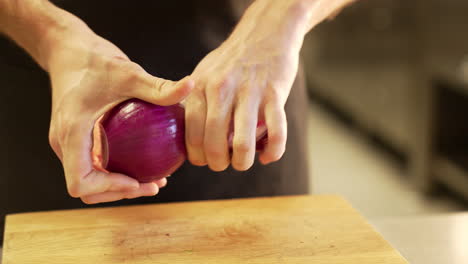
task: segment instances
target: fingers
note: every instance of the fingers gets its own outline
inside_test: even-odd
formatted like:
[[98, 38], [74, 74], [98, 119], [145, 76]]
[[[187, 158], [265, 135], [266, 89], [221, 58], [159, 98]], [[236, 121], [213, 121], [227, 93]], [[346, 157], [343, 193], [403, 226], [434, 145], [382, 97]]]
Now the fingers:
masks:
[[125, 191], [138, 189], [140, 185], [136, 180], [121, 174], [113, 173], [107, 173], [94, 170], [91, 159], [91, 147], [92, 149], [91, 135], [93, 126], [93, 122], [81, 122], [77, 119], [76, 123], [72, 123], [62, 137], [63, 164], [66, 178], [68, 191], [71, 196], [76, 198], [109, 191]]
[[155, 196], [159, 191], [159, 186], [155, 183], [146, 183], [140, 185], [138, 189], [126, 191], [110, 191], [81, 197], [82, 201], [87, 204], [92, 204], [117, 201], [124, 199], [131, 199], [146, 196]]
[[67, 176], [67, 185], [69, 193], [72, 197], [78, 198], [90, 195], [102, 193], [110, 191], [111, 192], [132, 191], [140, 189], [140, 184], [134, 179], [130, 177], [120, 174], [116, 173], [107, 173], [99, 171], [93, 170], [90, 173], [83, 177], [79, 177], [74, 176], [75, 178], [69, 180], [70, 175], [69, 170], [66, 169], [65, 172]]
[[256, 134], [258, 106], [258, 102], [251, 97], [249, 98], [245, 98], [236, 108], [234, 115], [234, 131], [232, 164], [235, 170], [243, 171], [247, 170], [253, 165], [255, 158]]
[[155, 104], [162, 105], [170, 105], [175, 104], [181, 101], [191, 92], [194, 87], [194, 81], [188, 76], [177, 82], [170, 81], [160, 78], [155, 78], [155, 91], [153, 94], [154, 100], [150, 101]]
[[[217, 86], [194, 90], [186, 101], [186, 141], [189, 160], [195, 165], [203, 166], [207, 164], [214, 171], [223, 171], [232, 163], [233, 168], [240, 171], [248, 170], [254, 164], [256, 149], [256, 138], [265, 132], [264, 124], [268, 130], [268, 146], [263, 149], [263, 142], [260, 162], [267, 164], [279, 160], [285, 151], [287, 127], [286, 118], [283, 105], [280, 100], [268, 99], [259, 115], [260, 96], [254, 93], [257, 89], [234, 89], [233, 84], [224, 82]], [[234, 111], [234, 136], [232, 140], [232, 160], [229, 154], [229, 143], [228, 134], [232, 133], [230, 126], [232, 111]], [[236, 105], [232, 107], [232, 89], [237, 92]], [[257, 129], [257, 122], [260, 115], [266, 122]], [[206, 96], [202, 91], [206, 91]]]
[[91, 195], [85, 196], [81, 198], [84, 203], [88, 204], [92, 204], [117, 201], [124, 199], [132, 199], [145, 196], [155, 196], [159, 191], [159, 189], [165, 187], [167, 184], [167, 180], [168, 179], [164, 178], [151, 183], [140, 184], [138, 188], [133, 190], [123, 191], [114, 191], [110, 190], [107, 192]]
[[[95, 116], [103, 114], [105, 108], [128, 98], [138, 98], [159, 105], [173, 105], [183, 100], [193, 89], [194, 82], [188, 77], [176, 82], [166, 80], [152, 76], [135, 63], [123, 59], [115, 58], [108, 60], [104, 60], [102, 64], [95, 64], [97, 72], [90, 72], [86, 83], [81, 84], [84, 88], [74, 94], [74, 101], [70, 104], [64, 99], [60, 101], [63, 111], [59, 111], [54, 106], [54, 111], [49, 138], [52, 147], [61, 160], [64, 168], [68, 192], [73, 197], [80, 198], [87, 203], [94, 203], [114, 201], [121, 199], [155, 195], [159, 190], [167, 184], [167, 179], [162, 179], [153, 183], [141, 184], [136, 180], [120, 173], [110, 173], [106, 171], [107, 152], [105, 138], [102, 133], [102, 128], [93, 131]], [[95, 91], [95, 85], [101, 86], [101, 84], [106, 85], [105, 89], [99, 90], [93, 96], [89, 96], [89, 90]]]
[[284, 153], [286, 145], [287, 133], [287, 125], [286, 116], [283, 105], [274, 101], [266, 102], [264, 109], [266, 123], [268, 131], [268, 142], [264, 151], [260, 155], [259, 159], [262, 164], [266, 164], [277, 161], [281, 158]]
[[186, 132], [185, 137], [188, 156], [189, 161], [194, 165], [199, 166], [204, 166], [207, 164], [204, 149], [204, 135], [205, 131], [206, 109], [206, 101], [204, 93], [197, 91], [193, 91], [191, 95], [187, 99], [185, 106], [185, 126]]
[[153, 183], [156, 183], [159, 188], [162, 188], [166, 186], [167, 184], [167, 179], [165, 178], [158, 180]]
[[159, 105], [172, 105], [180, 102], [190, 93], [194, 86], [194, 81], [188, 76], [179, 81], [176, 82], [152, 76], [141, 69], [131, 79], [132, 83], [126, 87], [122, 87], [126, 96], [135, 97], [148, 102]]
[[213, 89], [208, 90], [207, 95], [207, 114], [205, 127], [204, 146], [207, 163], [211, 170], [216, 171], [223, 171], [230, 165], [230, 159], [228, 141], [229, 124], [231, 119], [232, 102], [231, 93], [233, 89], [232, 84], [227, 80], [214, 86]]

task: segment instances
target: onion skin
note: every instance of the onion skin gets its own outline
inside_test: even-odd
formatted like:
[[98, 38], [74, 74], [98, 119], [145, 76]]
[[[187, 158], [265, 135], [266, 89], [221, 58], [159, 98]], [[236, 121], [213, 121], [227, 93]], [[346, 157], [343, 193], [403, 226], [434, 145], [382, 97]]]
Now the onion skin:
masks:
[[143, 183], [150, 182], [166, 177], [171, 174], [181, 166], [186, 159], [186, 152], [184, 134], [184, 109], [181, 105], [163, 106], [154, 105], [137, 99], [132, 99], [120, 104], [111, 110], [104, 119], [102, 123], [105, 133], [103, 145], [107, 140], [108, 155], [103, 155], [108, 157], [107, 163], [104, 168], [109, 171], [125, 174]]
[[[101, 171], [120, 173], [127, 175], [142, 183], [152, 182], [164, 178], [176, 171], [185, 161], [187, 157], [185, 142], [184, 109], [182, 105], [160, 106], [151, 104], [138, 99], [131, 99], [116, 106], [96, 123], [94, 131], [94, 142], [92, 156], [94, 168]], [[265, 122], [260, 121], [257, 126], [257, 140], [256, 151], [262, 151], [267, 143], [267, 134]], [[233, 133], [231, 132], [228, 139], [231, 153]]]

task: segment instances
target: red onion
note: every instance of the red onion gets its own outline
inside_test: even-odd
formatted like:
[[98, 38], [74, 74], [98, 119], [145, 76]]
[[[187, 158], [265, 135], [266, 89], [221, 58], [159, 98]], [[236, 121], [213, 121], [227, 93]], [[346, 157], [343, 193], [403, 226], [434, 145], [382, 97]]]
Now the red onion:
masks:
[[[166, 177], [178, 169], [186, 159], [184, 120], [184, 109], [182, 105], [162, 106], [155, 105], [136, 99], [131, 99], [118, 105], [103, 117], [95, 132], [95, 146], [93, 146], [93, 163], [95, 168], [102, 171], [108, 171], [125, 174], [136, 179], [140, 182], [151, 182]], [[266, 126], [264, 122], [259, 122], [257, 129], [257, 144], [256, 148], [259, 152], [265, 147], [267, 140]], [[232, 150], [232, 131], [228, 139]]]

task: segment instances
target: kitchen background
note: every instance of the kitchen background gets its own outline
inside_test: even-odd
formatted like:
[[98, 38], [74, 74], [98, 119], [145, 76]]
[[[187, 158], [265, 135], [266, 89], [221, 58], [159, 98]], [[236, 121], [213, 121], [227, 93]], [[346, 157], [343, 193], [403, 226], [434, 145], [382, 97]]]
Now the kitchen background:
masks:
[[[310, 124], [311, 184], [310, 189], [313, 194], [334, 193], [344, 196], [365, 216], [371, 220], [386, 217], [429, 214], [468, 210], [468, 10], [468, 0], [363, 0], [343, 11], [335, 20], [323, 23], [307, 36], [303, 50], [310, 96], [310, 109], [306, 120]], [[0, 194], [1, 203], [8, 203], [6, 193]]]
[[468, 30], [468, 0], [369, 0], [362, 1], [347, 9], [334, 20], [322, 24], [309, 34], [303, 49], [311, 100], [311, 107], [309, 115], [312, 164], [312, 183], [311, 190], [315, 193], [341, 193], [368, 217], [377, 217], [453, 211], [467, 208], [468, 192]]

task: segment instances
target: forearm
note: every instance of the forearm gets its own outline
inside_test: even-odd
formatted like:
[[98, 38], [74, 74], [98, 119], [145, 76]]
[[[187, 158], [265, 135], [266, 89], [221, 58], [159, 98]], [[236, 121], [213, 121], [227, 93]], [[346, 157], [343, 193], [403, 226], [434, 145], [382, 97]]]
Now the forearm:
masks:
[[47, 70], [49, 58], [54, 47], [65, 35], [64, 33], [78, 28], [87, 29], [86, 25], [80, 20], [71, 14], [55, 6], [48, 1], [44, 0], [0, 0], [0, 32], [6, 35], [29, 53], [40, 66]]
[[304, 21], [306, 24], [305, 33], [309, 32], [313, 28], [324, 20], [334, 18], [343, 8], [358, 0], [292, 0], [298, 3], [298, 12], [303, 15]]
[[[230, 38], [233, 41], [241, 36], [242, 41], [249, 43], [256, 45], [261, 42], [265, 43], [270, 42], [265, 40], [273, 38], [277, 41], [274, 45], [290, 50], [297, 51], [301, 48], [304, 37], [309, 31], [322, 21], [334, 17], [341, 9], [357, 0], [256, 0], [246, 11]], [[248, 41], [253, 39], [253, 43]]]

